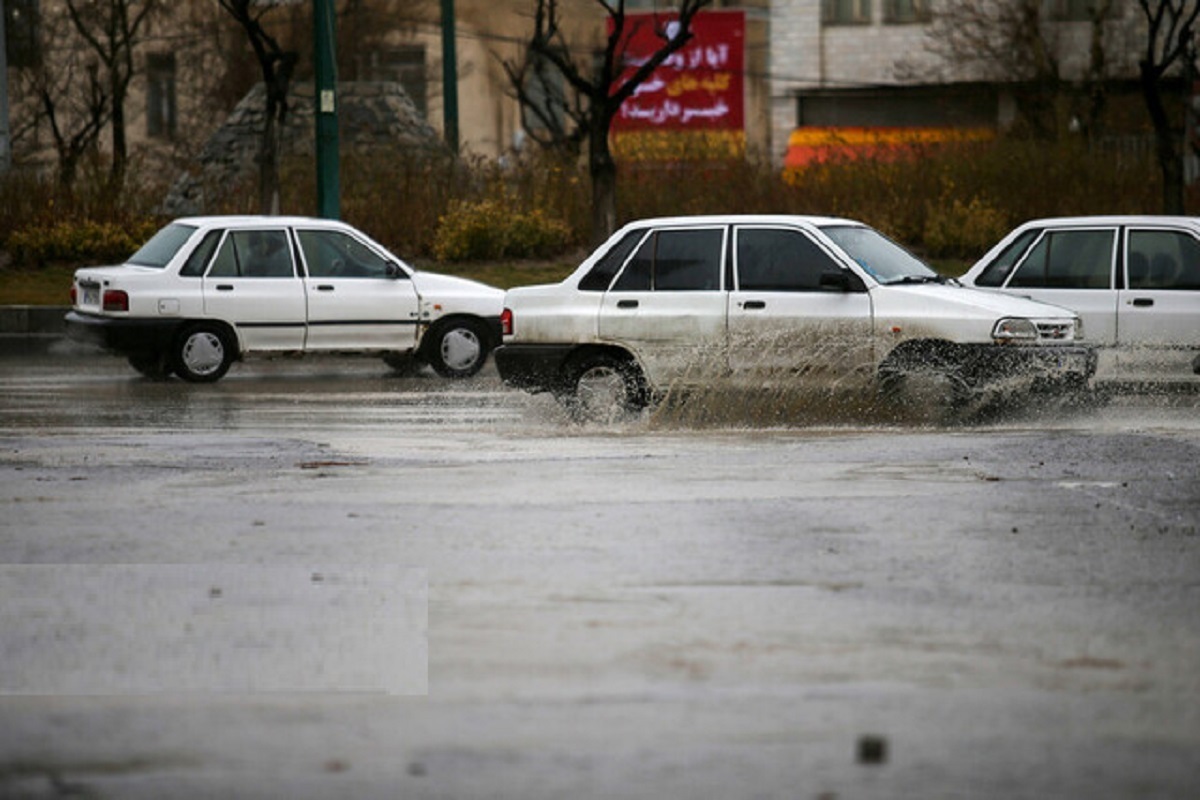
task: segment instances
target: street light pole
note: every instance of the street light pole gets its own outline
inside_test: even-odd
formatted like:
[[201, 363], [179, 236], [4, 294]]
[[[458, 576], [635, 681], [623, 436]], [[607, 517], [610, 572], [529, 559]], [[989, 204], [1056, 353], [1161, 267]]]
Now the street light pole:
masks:
[[335, 13], [334, 0], [314, 0], [313, 12], [314, 24], [314, 75], [317, 194], [318, 215], [323, 218], [336, 219], [340, 218], [340, 202], [336, 63], [335, 52]]
[[9, 115], [6, 34], [5, 24], [7, 12], [4, 0], [0, 0], [0, 175], [7, 173], [11, 165], [11, 148]]
[[459, 131], [457, 81], [454, 0], [441, 0], [443, 84], [444, 139], [453, 152], [457, 153], [459, 149]]

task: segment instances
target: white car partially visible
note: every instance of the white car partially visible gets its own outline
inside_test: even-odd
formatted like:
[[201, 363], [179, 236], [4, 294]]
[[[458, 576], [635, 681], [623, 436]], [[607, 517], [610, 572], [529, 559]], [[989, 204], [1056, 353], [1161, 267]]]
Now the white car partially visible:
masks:
[[178, 219], [163, 228], [121, 266], [78, 269], [72, 287], [73, 307], [66, 317], [68, 337], [125, 356], [133, 367], [149, 377], [164, 378], [172, 374], [192, 383], [220, 380], [234, 361], [257, 354], [304, 353], [348, 353], [377, 355], [397, 369], [424, 361], [445, 377], [466, 377], [477, 373], [500, 340], [499, 322], [504, 292], [477, 282], [415, 270], [357, 229], [337, 221], [299, 217], [217, 216]]
[[1100, 346], [1098, 377], [1131, 380], [1195, 379], [1200, 373], [1200, 218], [1156, 216], [1093, 216], [1033, 220], [1015, 229], [983, 256], [962, 278], [964, 284], [1061, 305], [1081, 315], [1090, 340]]
[[1078, 316], [1060, 307], [974, 290], [942, 277], [879, 232], [855, 220], [822, 217], [749, 215], [650, 219], [629, 224], [615, 234], [561, 284], [509, 289], [502, 321], [505, 342], [496, 352], [496, 365], [504, 382], [534, 392], [551, 391], [570, 405], [595, 396], [597, 407], [641, 408], [675, 388], [706, 384], [717, 379], [792, 376], [801, 381], [862, 377], [898, 388], [916, 373], [941, 375], [960, 400], [987, 385], [1014, 378], [1086, 387], [1095, 369], [1095, 351], [1082, 342]]

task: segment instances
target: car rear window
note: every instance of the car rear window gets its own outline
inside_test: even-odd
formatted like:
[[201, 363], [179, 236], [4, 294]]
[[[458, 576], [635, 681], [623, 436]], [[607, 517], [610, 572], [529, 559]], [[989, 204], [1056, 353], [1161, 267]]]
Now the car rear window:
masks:
[[135, 253], [128, 259], [126, 263], [139, 266], [151, 267], [161, 269], [166, 266], [195, 231], [197, 227], [176, 223], [171, 223], [160, 230]]
[[609, 250], [581, 280], [578, 288], [583, 291], [603, 291], [607, 290], [613, 278], [620, 269], [633, 249], [645, 234], [645, 229], [637, 229], [629, 232]]
[[1007, 279], [1013, 267], [1019, 260], [1031, 243], [1040, 233], [1042, 229], [1030, 229], [1021, 234], [1016, 238], [986, 267], [975, 281], [976, 286], [991, 287], [1001, 287]]

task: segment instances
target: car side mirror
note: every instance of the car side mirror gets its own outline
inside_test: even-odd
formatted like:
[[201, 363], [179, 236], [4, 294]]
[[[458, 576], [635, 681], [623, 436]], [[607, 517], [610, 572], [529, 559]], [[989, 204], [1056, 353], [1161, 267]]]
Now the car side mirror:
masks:
[[852, 290], [852, 286], [851, 275], [844, 270], [824, 271], [819, 278], [819, 284], [820, 288], [833, 290], [837, 291], [848, 292]]
[[388, 262], [385, 269], [385, 274], [388, 279], [400, 279], [408, 277], [406, 272], [393, 262]]

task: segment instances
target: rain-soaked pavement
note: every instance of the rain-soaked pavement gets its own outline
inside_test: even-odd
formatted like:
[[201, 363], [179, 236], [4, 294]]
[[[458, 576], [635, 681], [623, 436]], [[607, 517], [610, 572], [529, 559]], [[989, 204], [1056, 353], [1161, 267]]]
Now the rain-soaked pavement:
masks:
[[502, 390], [492, 370], [470, 382], [391, 377], [378, 361], [342, 359], [249, 363], [212, 387], [143, 381], [117, 359], [6, 355], [0, 369], [0, 797], [175, 798], [1175, 798], [1196, 796], [1200, 767], [1200, 392], [1117, 393], [1106, 402], [1066, 407], [1043, 399], [956, 424], [921, 416], [885, 418], [840, 396], [794, 401], [785, 414], [766, 414], [745, 396], [716, 396], [616, 426], [571, 423], [549, 399]]

